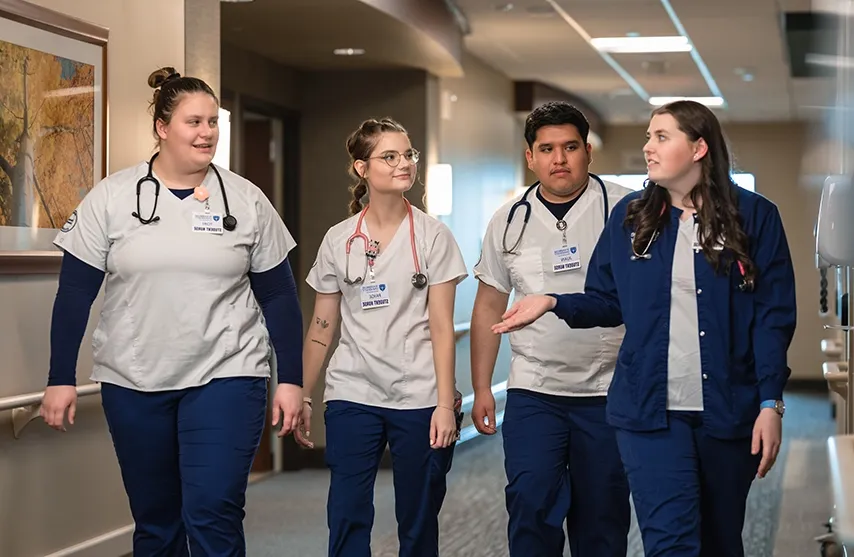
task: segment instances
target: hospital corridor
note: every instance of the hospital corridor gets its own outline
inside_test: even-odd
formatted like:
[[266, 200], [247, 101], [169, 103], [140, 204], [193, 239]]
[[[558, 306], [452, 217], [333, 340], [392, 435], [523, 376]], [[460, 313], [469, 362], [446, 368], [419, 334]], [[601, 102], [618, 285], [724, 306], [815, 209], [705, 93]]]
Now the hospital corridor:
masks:
[[854, 0], [0, 0], [0, 557], [845, 557], [854, 554], [854, 119]]

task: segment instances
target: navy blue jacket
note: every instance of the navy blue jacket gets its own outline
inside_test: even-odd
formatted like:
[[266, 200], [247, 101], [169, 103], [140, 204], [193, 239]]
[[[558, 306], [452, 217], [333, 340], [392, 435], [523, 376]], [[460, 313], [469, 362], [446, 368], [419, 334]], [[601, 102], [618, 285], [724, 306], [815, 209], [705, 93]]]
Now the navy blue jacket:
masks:
[[[727, 274], [716, 274], [701, 250], [695, 256], [695, 265], [704, 405], [703, 424], [708, 434], [721, 438], [749, 437], [763, 400], [781, 400], [788, 377], [787, 353], [797, 323], [794, 273], [785, 232], [776, 205], [759, 195], [737, 187], [739, 208], [743, 227], [749, 239], [749, 254], [758, 270], [753, 292], [739, 290], [743, 278], [736, 262]], [[558, 295], [554, 313], [574, 328], [609, 327], [625, 324], [626, 332], [608, 395], [607, 412], [610, 425], [634, 431], [649, 431], [667, 427], [667, 383], [672, 267], [681, 210], [672, 207], [670, 222], [650, 248], [651, 259], [631, 261], [631, 231], [624, 223], [628, 203], [642, 194], [635, 191], [615, 206], [590, 260], [584, 293]]]

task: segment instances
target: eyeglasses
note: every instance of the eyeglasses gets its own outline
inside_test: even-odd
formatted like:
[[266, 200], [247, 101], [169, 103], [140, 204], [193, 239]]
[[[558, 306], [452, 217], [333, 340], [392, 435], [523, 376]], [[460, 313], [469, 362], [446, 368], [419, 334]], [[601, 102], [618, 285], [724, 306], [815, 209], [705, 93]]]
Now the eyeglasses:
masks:
[[420, 159], [420, 154], [418, 150], [414, 149], [410, 149], [402, 153], [394, 151], [388, 151], [379, 156], [369, 157], [369, 159], [382, 159], [391, 167], [395, 168], [401, 163], [401, 157], [405, 158], [410, 164], [417, 164]]

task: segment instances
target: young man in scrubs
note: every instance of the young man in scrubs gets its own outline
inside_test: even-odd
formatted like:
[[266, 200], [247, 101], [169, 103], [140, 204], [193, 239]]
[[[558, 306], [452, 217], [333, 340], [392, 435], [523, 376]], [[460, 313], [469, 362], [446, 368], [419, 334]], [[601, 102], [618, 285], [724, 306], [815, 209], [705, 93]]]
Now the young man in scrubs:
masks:
[[[605, 423], [605, 402], [624, 328], [571, 330], [553, 314], [511, 335], [512, 358], [503, 426], [510, 557], [561, 557], [565, 546], [564, 522], [573, 556], [625, 557], [630, 523], [629, 492], [613, 429]], [[528, 116], [525, 127], [527, 164], [538, 180], [523, 198], [530, 204], [530, 216], [525, 226], [526, 207], [520, 194], [499, 209], [488, 224], [480, 260], [473, 270], [479, 282], [472, 320], [472, 382], [476, 393], [472, 413], [476, 428], [484, 435], [496, 434], [495, 403], [491, 385], [500, 339], [489, 328], [502, 320], [511, 290], [517, 298], [550, 292], [582, 292], [589, 261], [610, 209], [631, 190], [601, 181], [588, 172], [592, 148], [588, 141], [589, 125], [583, 113], [565, 102], [541, 105]], [[508, 226], [508, 217], [515, 204], [516, 208]]]

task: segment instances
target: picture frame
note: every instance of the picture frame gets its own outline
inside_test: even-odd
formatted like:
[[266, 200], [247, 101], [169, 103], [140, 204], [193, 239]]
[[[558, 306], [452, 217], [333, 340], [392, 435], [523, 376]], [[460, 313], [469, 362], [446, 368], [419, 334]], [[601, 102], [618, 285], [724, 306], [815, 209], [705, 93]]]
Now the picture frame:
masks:
[[58, 274], [63, 252], [53, 245], [53, 239], [89, 190], [107, 175], [107, 70], [109, 29], [21, 0], [0, 0], [0, 73], [10, 77], [0, 81], [0, 275]]

